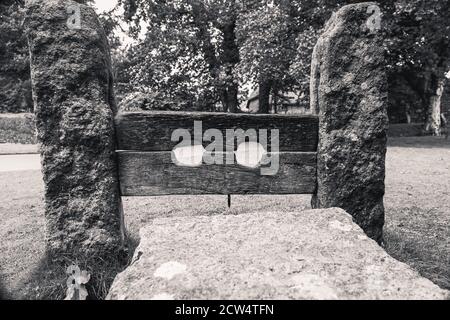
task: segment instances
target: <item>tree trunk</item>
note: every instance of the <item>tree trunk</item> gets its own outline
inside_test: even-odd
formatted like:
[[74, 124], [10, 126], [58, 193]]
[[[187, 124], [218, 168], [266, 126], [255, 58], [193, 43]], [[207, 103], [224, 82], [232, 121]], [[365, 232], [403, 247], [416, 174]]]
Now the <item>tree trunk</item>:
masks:
[[262, 113], [266, 114], [270, 113], [270, 97], [271, 85], [270, 81], [263, 79], [259, 81], [259, 108], [258, 113]]
[[216, 90], [222, 105], [222, 110], [226, 112], [228, 108], [228, 96], [226, 88], [220, 84], [219, 77], [220, 79], [221, 62], [218, 58], [216, 54], [216, 50], [214, 45], [212, 41], [212, 37], [210, 32], [208, 29], [208, 25], [204, 23], [204, 8], [201, 3], [194, 2], [192, 6], [194, 22], [198, 29], [196, 33], [197, 38], [201, 41], [201, 49], [203, 53], [212, 79], [214, 79]]
[[438, 81], [437, 88], [434, 93], [430, 98], [428, 108], [428, 119], [426, 125], [426, 131], [431, 133], [436, 136], [440, 136], [441, 132], [441, 99], [443, 94], [444, 86], [444, 80], [442, 79]]
[[[192, 7], [194, 20], [194, 24], [198, 27], [197, 35], [202, 43], [202, 50], [209, 68], [211, 76], [214, 80], [217, 93], [222, 104], [222, 110], [229, 112], [237, 112], [238, 106], [238, 87], [235, 75], [233, 73], [233, 68], [239, 61], [239, 49], [236, 42], [236, 37], [235, 30], [237, 17], [233, 16], [224, 24], [218, 24], [215, 26], [223, 32], [223, 40], [221, 44], [221, 52], [218, 56], [216, 52], [216, 48], [212, 40], [212, 36], [207, 23], [206, 25], [204, 17], [205, 7], [201, 2], [193, 2]], [[221, 79], [221, 72], [224, 71], [226, 78], [225, 80]]]
[[225, 88], [227, 99], [225, 108], [228, 112], [232, 113], [236, 113], [238, 109], [238, 87], [233, 70], [234, 66], [239, 62], [239, 49], [236, 42], [236, 36], [235, 32], [236, 26], [236, 20], [234, 19], [229, 23], [222, 26], [221, 29], [223, 36], [221, 62], [225, 68], [226, 77]]
[[278, 93], [279, 95], [278, 85], [276, 85], [274, 84], [272, 88], [272, 97], [273, 113], [277, 114], [278, 112], [278, 102], [279, 98]]
[[320, 83], [320, 63], [321, 57], [319, 56], [320, 44], [319, 41], [314, 48], [313, 51], [311, 63], [310, 89], [309, 97], [310, 105], [310, 112], [315, 115], [319, 115], [319, 94], [318, 90]]
[[228, 97], [227, 90], [224, 88], [220, 88], [218, 89], [219, 93], [219, 96], [221, 104], [222, 104], [222, 109], [221, 107], [222, 112], [228, 112]]
[[238, 104], [239, 106], [238, 97], [238, 86], [237, 84], [233, 84], [228, 87], [227, 93], [228, 99], [227, 112], [232, 113], [236, 113], [238, 110]]

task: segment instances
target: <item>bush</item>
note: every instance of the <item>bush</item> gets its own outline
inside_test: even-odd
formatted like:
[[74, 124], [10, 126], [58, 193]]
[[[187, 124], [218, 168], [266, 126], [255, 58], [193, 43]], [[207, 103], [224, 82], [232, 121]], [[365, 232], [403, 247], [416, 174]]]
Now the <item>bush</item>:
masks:
[[2, 18], [0, 22], [0, 113], [9, 112], [16, 113], [25, 111], [29, 112], [33, 110], [31, 94], [29, 56], [28, 47], [22, 24], [24, 17], [24, 10], [20, 7], [16, 1], [5, 0], [0, 3], [0, 14]]
[[36, 144], [37, 142], [35, 126], [34, 117], [32, 114], [27, 113], [25, 114], [0, 114], [0, 143], [11, 143], [32, 144]]
[[175, 111], [182, 110], [190, 110], [194, 109], [185, 101], [170, 100], [164, 99], [159, 95], [154, 93], [147, 93], [136, 91], [124, 95], [122, 99], [120, 99], [119, 106], [120, 111], [131, 111], [154, 110], [171, 110]]

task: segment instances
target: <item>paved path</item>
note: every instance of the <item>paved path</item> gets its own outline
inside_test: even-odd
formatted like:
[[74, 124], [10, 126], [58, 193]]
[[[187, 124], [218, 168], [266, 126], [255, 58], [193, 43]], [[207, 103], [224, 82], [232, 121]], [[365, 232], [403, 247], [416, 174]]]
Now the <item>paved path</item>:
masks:
[[22, 155], [0, 155], [0, 172], [26, 171], [29, 170], [40, 170], [41, 168], [40, 162], [40, 158], [39, 154], [26, 154]]
[[18, 144], [4, 143], [0, 143], [0, 155], [4, 155], [25, 154], [37, 154], [38, 152], [38, 145], [28, 144]]

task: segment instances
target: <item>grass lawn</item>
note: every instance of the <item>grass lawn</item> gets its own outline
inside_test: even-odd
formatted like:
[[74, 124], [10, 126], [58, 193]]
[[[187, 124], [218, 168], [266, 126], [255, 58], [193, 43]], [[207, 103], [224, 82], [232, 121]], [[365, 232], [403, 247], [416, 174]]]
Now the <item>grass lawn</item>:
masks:
[[[390, 140], [388, 149], [385, 205], [386, 209], [385, 248], [394, 257], [408, 264], [443, 288], [450, 289], [450, 140], [430, 137], [418, 137], [416, 138], [395, 138]], [[40, 171], [22, 171], [20, 172], [0, 172], [0, 216], [2, 220], [0, 227], [0, 284], [5, 294], [12, 298], [43, 298], [39, 293], [52, 291], [43, 289], [35, 275], [45, 270], [36, 271], [44, 255], [44, 245], [43, 186]], [[310, 196], [232, 196], [232, 209], [227, 209], [227, 198], [223, 196], [184, 196], [124, 198], [124, 206], [127, 228], [131, 236], [138, 242], [139, 227], [156, 217], [251, 213], [253, 211], [270, 210], [289, 211], [309, 208]]]
[[450, 289], [450, 140], [431, 137], [393, 138], [389, 144], [387, 159], [386, 194], [385, 199], [386, 223], [384, 231], [385, 247], [389, 254], [419, 271], [421, 275], [431, 280], [443, 288]]

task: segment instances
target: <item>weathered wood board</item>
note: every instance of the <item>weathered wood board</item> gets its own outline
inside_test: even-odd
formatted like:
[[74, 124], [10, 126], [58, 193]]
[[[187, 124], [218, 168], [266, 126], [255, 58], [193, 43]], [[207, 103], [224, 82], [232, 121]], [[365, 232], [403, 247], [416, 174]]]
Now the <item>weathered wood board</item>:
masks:
[[272, 176], [261, 175], [260, 167], [251, 168], [236, 164], [214, 164], [210, 165], [204, 164], [197, 167], [190, 167], [178, 166], [172, 162], [171, 152], [138, 152], [122, 151], [118, 153], [119, 163], [119, 174], [122, 196], [129, 196], [173, 195], [190, 194], [308, 194], [313, 193], [316, 186], [316, 152], [279, 152], [279, 169], [277, 174]]
[[[208, 129], [217, 129], [222, 132], [224, 139], [226, 145], [226, 130], [231, 129], [235, 130], [239, 128], [243, 130], [252, 129], [258, 130], [267, 129], [269, 133], [269, 146], [271, 142], [270, 129], [279, 129], [279, 151], [312, 152], [317, 151], [318, 137], [318, 117], [311, 115], [281, 115], [214, 113], [196, 112], [152, 112], [136, 112], [122, 113], [117, 116], [115, 121], [118, 145], [118, 150], [147, 151], [170, 151], [179, 143], [171, 141], [173, 131], [180, 128], [188, 130], [194, 138], [194, 121], [202, 121], [202, 131], [204, 132]], [[211, 142], [202, 142], [205, 147]], [[235, 140], [233, 148], [237, 148]]]

